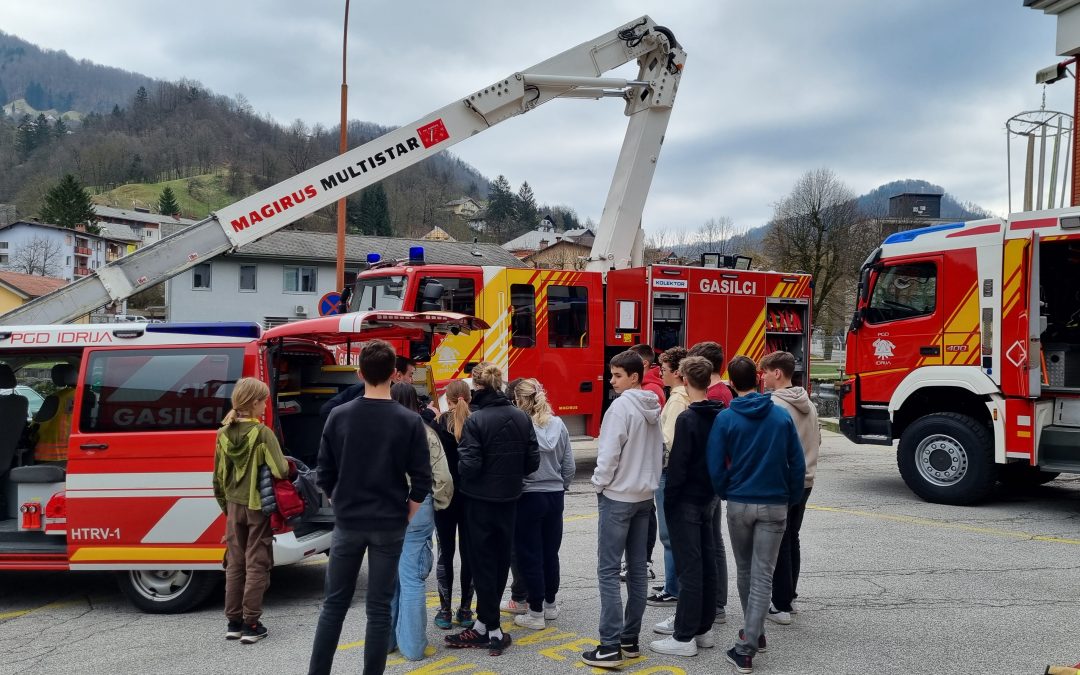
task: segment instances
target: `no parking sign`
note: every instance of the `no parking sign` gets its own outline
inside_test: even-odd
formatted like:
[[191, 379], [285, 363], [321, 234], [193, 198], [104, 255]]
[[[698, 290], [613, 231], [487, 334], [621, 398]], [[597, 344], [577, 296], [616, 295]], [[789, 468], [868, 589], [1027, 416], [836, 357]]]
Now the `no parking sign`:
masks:
[[340, 300], [340, 292], [332, 291], [323, 295], [320, 299], [318, 305], [318, 311], [320, 316], [338, 315], [338, 307]]

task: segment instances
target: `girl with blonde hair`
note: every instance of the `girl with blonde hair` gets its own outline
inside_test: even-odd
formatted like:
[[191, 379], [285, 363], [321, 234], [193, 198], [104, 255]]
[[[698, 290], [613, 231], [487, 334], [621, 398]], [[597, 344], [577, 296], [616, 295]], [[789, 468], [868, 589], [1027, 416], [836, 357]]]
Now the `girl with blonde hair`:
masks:
[[515, 405], [529, 416], [538, 442], [540, 459], [539, 468], [524, 478], [523, 492], [518, 502], [515, 532], [515, 550], [517, 565], [527, 588], [528, 612], [515, 617], [516, 625], [537, 630], [545, 629], [547, 620], [557, 619], [559, 611], [555, 598], [559, 588], [559, 557], [563, 528], [564, 493], [569, 489], [575, 473], [575, 463], [566, 426], [553, 412], [543, 388], [536, 379], [524, 379], [514, 389]]
[[217, 434], [213, 478], [214, 495], [226, 516], [225, 591], [225, 612], [228, 623], [226, 639], [239, 639], [244, 643], [253, 643], [267, 637], [267, 630], [261, 623], [263, 597], [268, 585], [272, 565], [272, 534], [269, 517], [262, 512], [258, 484], [259, 467], [266, 463], [275, 478], [286, 478], [289, 469], [273, 431], [259, 420], [264, 413], [269, 395], [268, 386], [257, 378], [246, 377], [237, 382], [231, 395], [232, 409], [225, 417]]
[[445, 638], [450, 648], [487, 648], [492, 656], [502, 654], [512, 639], [501, 631], [499, 603], [509, 574], [517, 501], [520, 496], [524, 477], [539, 468], [539, 458], [536, 437], [528, 416], [513, 406], [502, 391], [504, 380], [501, 368], [486, 361], [472, 370], [474, 390], [472, 401], [474, 410], [464, 423], [458, 448], [460, 481], [459, 488], [465, 496], [465, 530], [468, 543], [467, 548], [477, 596], [477, 617], [473, 627]]
[[[435, 523], [438, 546], [438, 558], [436, 566], [436, 574], [440, 606], [433, 621], [439, 629], [450, 630], [455, 620], [462, 628], [470, 628], [475, 624], [472, 610], [473, 594], [472, 572], [468, 559], [466, 535], [464, 525], [464, 496], [458, 491], [452, 498], [448, 507], [435, 512]], [[460, 479], [458, 468], [458, 447], [465, 424], [470, 414], [471, 392], [466, 380], [451, 380], [445, 391], [447, 410], [437, 419], [435, 427], [443, 446], [454, 483], [458, 486]], [[455, 616], [452, 605], [455, 547], [460, 554], [460, 602]]]

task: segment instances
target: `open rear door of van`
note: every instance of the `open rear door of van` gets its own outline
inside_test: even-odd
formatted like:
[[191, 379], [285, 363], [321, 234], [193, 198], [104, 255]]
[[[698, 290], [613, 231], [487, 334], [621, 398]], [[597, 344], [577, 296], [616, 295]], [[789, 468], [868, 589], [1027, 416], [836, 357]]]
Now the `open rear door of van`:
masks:
[[299, 339], [308, 340], [328, 346], [336, 346], [348, 343], [357, 343], [374, 339], [396, 340], [401, 339], [419, 340], [426, 334], [462, 333], [489, 328], [488, 324], [479, 318], [464, 314], [438, 311], [424, 312], [394, 311], [380, 311], [376, 310], [331, 316], [285, 324], [266, 330], [261, 339], [261, 343], [269, 343], [279, 339]]

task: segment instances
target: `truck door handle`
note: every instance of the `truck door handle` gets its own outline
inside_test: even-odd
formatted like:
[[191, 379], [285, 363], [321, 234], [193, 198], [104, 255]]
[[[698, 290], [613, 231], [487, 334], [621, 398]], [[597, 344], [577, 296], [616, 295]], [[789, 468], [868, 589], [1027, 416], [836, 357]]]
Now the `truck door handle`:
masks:
[[108, 449], [109, 445], [106, 443], [86, 443], [79, 446], [81, 450], [103, 450]]
[[581, 382], [579, 389], [580, 392], [591, 392], [593, 389], [593, 383], [590, 379], [590, 381], [585, 381]]
[[940, 356], [940, 346], [920, 346], [920, 354], [924, 356]]

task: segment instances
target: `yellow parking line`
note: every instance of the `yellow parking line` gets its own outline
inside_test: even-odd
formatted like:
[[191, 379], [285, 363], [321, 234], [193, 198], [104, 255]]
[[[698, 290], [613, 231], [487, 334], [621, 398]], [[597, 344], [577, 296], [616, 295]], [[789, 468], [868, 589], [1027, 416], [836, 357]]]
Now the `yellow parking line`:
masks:
[[58, 601], [34, 608], [0, 613], [0, 620], [10, 619], [20, 617], [32, 613], [50, 609], [71, 606], [81, 604], [85, 604], [85, 600], [69, 600], [67, 601]]
[[914, 525], [926, 526], [1013, 539], [1025, 540], [1074, 545], [1080, 545], [1080, 539], [1075, 539], [1030, 533], [1026, 532], [976, 526], [931, 519], [897, 515], [876, 513], [842, 508], [812, 505], [808, 505], [806, 509], [818, 511], [844, 514]]

